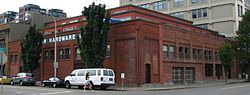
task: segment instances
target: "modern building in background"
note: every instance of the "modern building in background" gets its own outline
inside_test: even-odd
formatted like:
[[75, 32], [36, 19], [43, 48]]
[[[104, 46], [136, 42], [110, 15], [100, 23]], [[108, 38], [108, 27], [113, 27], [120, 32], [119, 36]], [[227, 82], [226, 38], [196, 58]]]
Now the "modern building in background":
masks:
[[52, 9], [48, 10], [41, 8], [40, 7], [40, 6], [32, 4], [27, 4], [19, 8], [19, 17], [17, 18], [18, 20], [18, 22], [25, 22], [30, 20], [34, 14], [47, 15], [51, 15], [55, 17], [62, 17], [66, 18], [66, 13], [62, 11], [64, 10], [58, 9]]
[[6, 12], [5, 12], [1, 14], [0, 15], [0, 24], [6, 23], [9, 22], [15, 21], [17, 14], [17, 12], [12, 11], [8, 11]]
[[[19, 54], [22, 52], [18, 52], [14, 51], [17, 47], [9, 47], [9, 43], [13, 43], [14, 42], [19, 41], [24, 38], [27, 33], [30, 26], [32, 25], [36, 25], [36, 28], [39, 29], [43, 28], [46, 25], [44, 24], [50, 22], [54, 22], [52, 15], [53, 16], [54, 16], [56, 20], [59, 20], [66, 19], [66, 13], [63, 13], [63, 11], [58, 9], [60, 11], [55, 11], [54, 14], [56, 15], [51, 14], [51, 15], [46, 14], [48, 13], [46, 9], [41, 9], [39, 6], [31, 4], [27, 4], [22, 7], [20, 7], [19, 13], [8, 11], [2, 14], [0, 14], [0, 21], [3, 23], [0, 23], [0, 47], [2, 48], [6, 48], [6, 52], [7, 56], [11, 56], [7, 58], [9, 59], [7, 60], [15, 60], [17, 63], [17, 60], [21, 60]], [[4, 72], [5, 74], [10, 73], [7, 69], [5, 69]], [[4, 65], [4, 68], [7, 68], [11, 65], [9, 63], [8, 65]], [[11, 52], [8, 51], [10, 51], [13, 53], [15, 53], [15, 55], [8, 55]], [[19, 70], [18, 70], [14, 69], [16, 70], [10, 71], [13, 72], [19, 72]], [[59, 15], [55, 13], [63, 14], [65, 15]], [[34, 72], [38, 72], [40, 71], [36, 71]], [[6, 23], [9, 22], [11, 23]]]
[[66, 13], [63, 12], [63, 10], [57, 9], [50, 9], [49, 11], [48, 9], [48, 14], [50, 14], [54, 16], [55, 17], [66, 17]]
[[120, 0], [120, 5], [134, 4], [135, 5], [148, 9], [157, 11], [177, 17], [191, 21], [193, 21], [195, 26], [200, 27], [205, 29], [209, 29], [214, 31], [218, 31], [219, 33], [224, 35], [228, 37], [235, 37], [236, 35], [236, 31], [238, 30], [239, 22], [242, 18], [241, 16], [242, 16], [245, 11], [245, 10], [249, 8], [250, 0]]

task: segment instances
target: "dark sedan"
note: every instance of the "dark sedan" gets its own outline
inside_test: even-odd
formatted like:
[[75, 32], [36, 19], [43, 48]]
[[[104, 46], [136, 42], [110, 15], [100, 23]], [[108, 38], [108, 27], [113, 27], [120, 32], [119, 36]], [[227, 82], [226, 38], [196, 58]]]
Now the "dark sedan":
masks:
[[43, 87], [48, 86], [50, 86], [54, 88], [59, 87], [63, 87], [64, 85], [64, 80], [60, 79], [57, 77], [53, 77], [49, 78], [49, 80], [46, 80], [42, 81], [42, 85]]

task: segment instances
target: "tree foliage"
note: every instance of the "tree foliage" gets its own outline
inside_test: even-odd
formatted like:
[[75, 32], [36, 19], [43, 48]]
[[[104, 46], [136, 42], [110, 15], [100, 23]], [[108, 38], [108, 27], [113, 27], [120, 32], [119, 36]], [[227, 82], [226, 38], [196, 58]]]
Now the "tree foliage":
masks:
[[81, 27], [80, 29], [81, 33], [79, 38], [78, 36], [78, 45], [80, 50], [81, 58], [86, 68], [89, 67], [103, 67], [103, 60], [104, 60], [106, 55], [107, 39], [110, 23], [110, 17], [109, 13], [105, 8], [106, 6], [101, 4], [97, 5], [94, 4], [96, 3], [91, 3], [93, 4], [88, 6], [90, 7], [84, 7], [84, 11], [82, 11], [82, 15], [86, 17], [87, 24], [86, 25]]
[[243, 17], [242, 21], [240, 21], [239, 26], [239, 30], [237, 31], [237, 35], [236, 39], [237, 43], [236, 47], [239, 51], [238, 53], [240, 54], [237, 54], [241, 56], [238, 56], [242, 59], [247, 59], [249, 63], [250, 59], [249, 51], [250, 47], [250, 12], [249, 10], [245, 12], [245, 16], [244, 14]]
[[29, 28], [28, 32], [24, 38], [21, 42], [21, 54], [22, 62], [23, 64], [22, 69], [28, 72], [34, 72], [32, 71], [39, 67], [39, 62], [40, 56], [42, 49], [42, 44], [43, 46], [42, 40], [43, 42], [43, 36], [40, 32], [36, 32], [36, 26], [34, 25]]
[[220, 48], [219, 54], [221, 62], [224, 68], [225, 74], [225, 78], [227, 81], [228, 71], [231, 67], [232, 66], [235, 55], [235, 51], [234, 50], [230, 45], [226, 44], [224, 46]]

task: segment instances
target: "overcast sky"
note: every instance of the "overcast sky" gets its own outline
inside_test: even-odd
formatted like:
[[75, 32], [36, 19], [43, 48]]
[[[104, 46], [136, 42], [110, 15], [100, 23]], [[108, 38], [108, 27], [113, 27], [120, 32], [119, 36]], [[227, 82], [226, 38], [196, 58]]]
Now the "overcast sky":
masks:
[[65, 11], [63, 12], [66, 12], [68, 17], [77, 16], [81, 14], [81, 10], [82, 11], [84, 6], [88, 6], [89, 5], [94, 1], [98, 4], [100, 3], [105, 4], [109, 7], [108, 8], [118, 7], [119, 5], [119, 0], [1, 0], [0, 7], [0, 14], [7, 11], [13, 11], [18, 12], [19, 8], [26, 4], [34, 4], [38, 5], [42, 8], [49, 9], [55, 8], [57, 9], [61, 9]]

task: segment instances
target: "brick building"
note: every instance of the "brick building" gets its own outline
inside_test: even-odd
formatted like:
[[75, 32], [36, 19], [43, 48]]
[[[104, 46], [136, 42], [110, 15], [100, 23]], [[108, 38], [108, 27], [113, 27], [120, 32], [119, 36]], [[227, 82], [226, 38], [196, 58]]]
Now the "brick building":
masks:
[[[103, 64], [107, 68], [112, 68], [116, 74], [116, 83], [121, 83], [120, 73], [126, 73], [125, 83], [128, 84], [140, 86], [141, 84], [150, 83], [173, 84], [192, 83], [207, 80], [223, 79], [223, 69], [218, 57], [218, 49], [225, 43], [231, 43], [223, 36], [214, 31], [206, 30], [196, 27], [194, 27], [192, 22], [167, 15], [157, 12], [130, 5], [120, 7], [111, 9], [110, 8], [112, 18], [120, 19], [121, 22], [116, 23], [112, 23], [109, 33], [109, 37], [108, 54]], [[86, 24], [85, 17], [80, 16], [58, 21], [57, 30], [58, 30], [57, 37], [57, 52], [58, 70], [57, 75], [62, 78], [69, 75], [72, 70], [78, 68], [84, 68], [84, 64], [80, 62], [79, 49], [77, 48], [76, 35], [80, 34], [79, 27]], [[41, 62], [38, 74], [37, 74], [41, 80], [46, 79], [53, 76], [54, 72], [53, 66], [54, 58], [54, 23], [51, 22], [46, 24], [44, 28], [38, 31], [43, 32], [45, 37]], [[13, 51], [20, 52], [19, 44], [16, 42], [10, 42], [11, 47], [16, 47], [10, 50], [10, 54]], [[235, 78], [237, 74], [237, 67], [235, 64], [230, 71], [230, 78]], [[20, 66], [20, 59], [19, 61], [16, 67]], [[12, 67], [8, 68], [12, 71]], [[14, 73], [10, 73], [11, 77]]]

